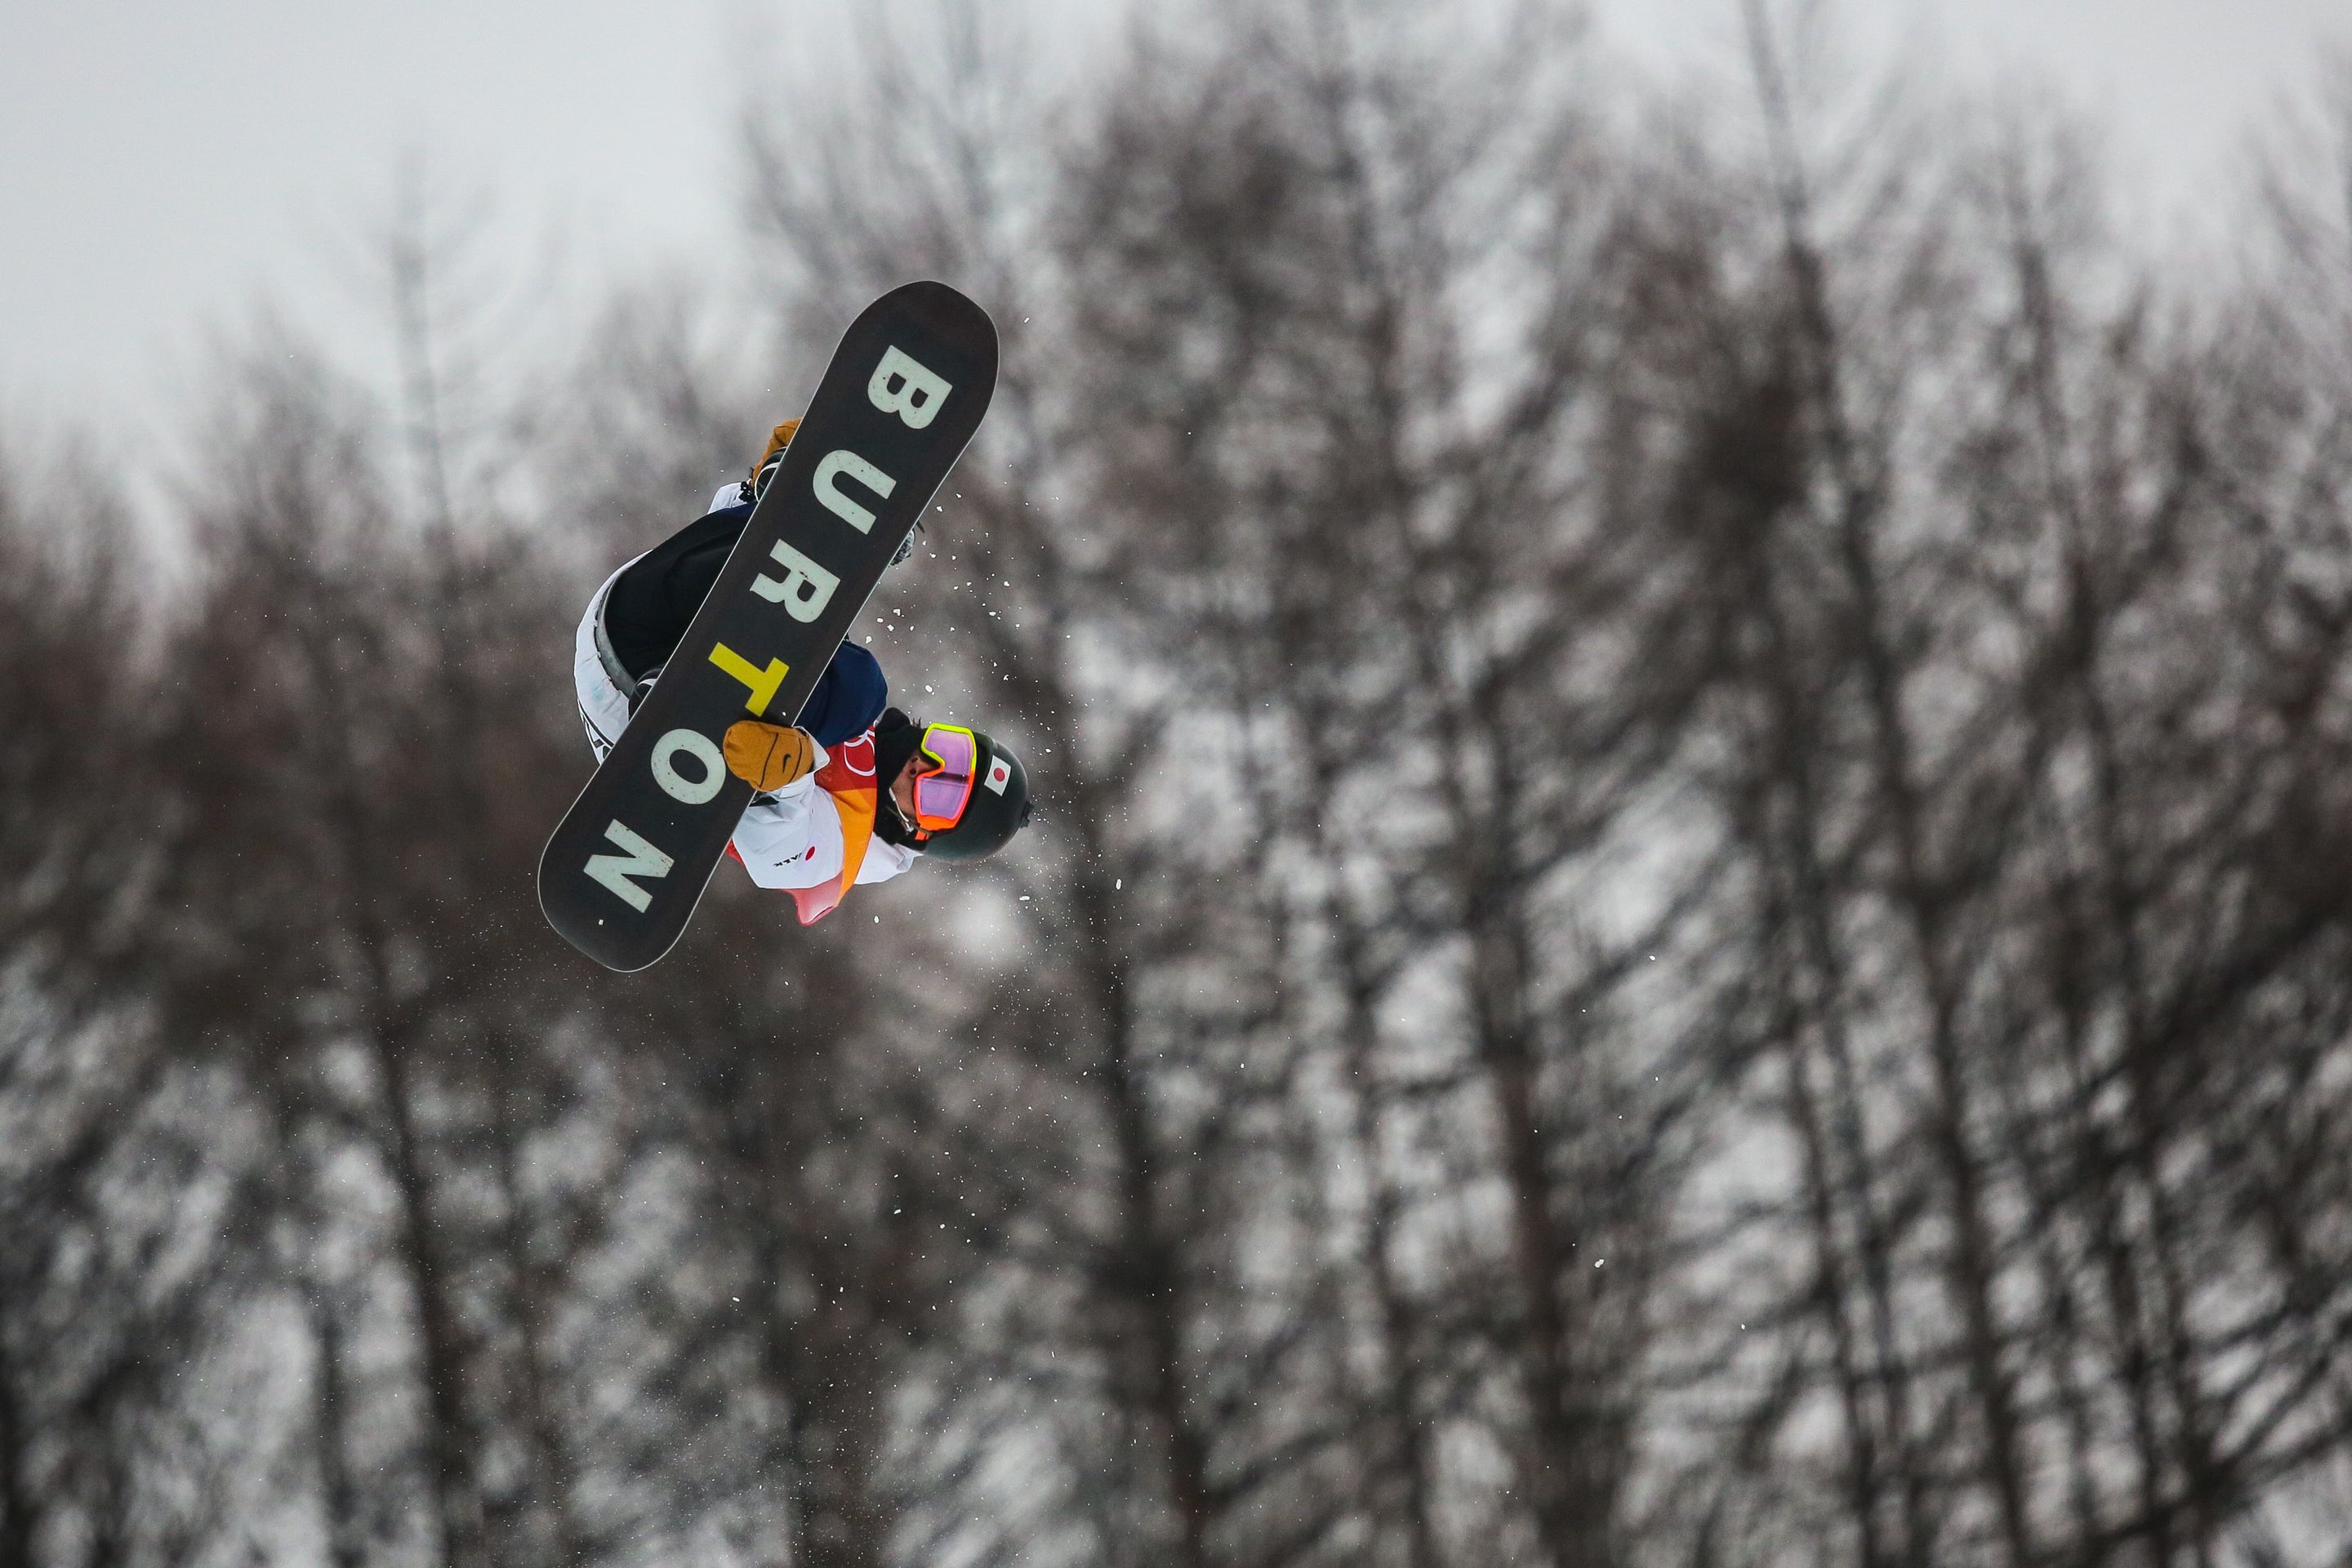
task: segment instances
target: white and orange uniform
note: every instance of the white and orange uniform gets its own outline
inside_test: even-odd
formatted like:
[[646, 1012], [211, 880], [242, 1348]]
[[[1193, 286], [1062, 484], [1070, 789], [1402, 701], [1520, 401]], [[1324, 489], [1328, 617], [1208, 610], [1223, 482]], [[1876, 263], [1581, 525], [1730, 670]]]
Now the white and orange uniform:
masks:
[[[876, 777], [871, 731], [830, 748], [817, 746], [813, 772], [773, 794], [756, 795], [731, 836], [730, 854], [742, 864], [757, 886], [793, 892], [803, 924], [811, 923], [838, 905], [846, 887], [885, 881], [908, 869], [919, 857], [917, 851], [885, 842], [872, 834], [880, 785]], [[592, 599], [575, 636], [575, 689], [583, 726], [600, 763], [629, 720], [628, 700], [599, 645], [599, 623], [605, 596], [621, 572], [616, 570]]]

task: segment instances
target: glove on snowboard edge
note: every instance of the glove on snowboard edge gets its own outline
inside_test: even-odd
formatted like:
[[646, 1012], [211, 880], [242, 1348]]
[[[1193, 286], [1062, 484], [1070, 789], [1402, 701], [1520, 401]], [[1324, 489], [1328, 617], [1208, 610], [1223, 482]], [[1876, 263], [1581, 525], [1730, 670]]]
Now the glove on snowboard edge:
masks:
[[776, 791], [807, 775], [814, 768], [816, 745], [812, 736], [799, 729], [745, 718], [730, 725], [724, 737], [723, 752], [730, 772], [762, 794]]

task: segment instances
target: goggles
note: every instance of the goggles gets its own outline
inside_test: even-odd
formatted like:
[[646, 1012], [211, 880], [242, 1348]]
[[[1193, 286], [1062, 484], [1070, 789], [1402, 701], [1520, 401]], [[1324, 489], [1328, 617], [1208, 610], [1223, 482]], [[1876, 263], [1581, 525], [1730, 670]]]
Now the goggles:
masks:
[[915, 826], [925, 834], [943, 832], [954, 827], [967, 808], [976, 779], [978, 745], [972, 730], [962, 726], [934, 724], [926, 727], [919, 742], [919, 763], [914, 781]]

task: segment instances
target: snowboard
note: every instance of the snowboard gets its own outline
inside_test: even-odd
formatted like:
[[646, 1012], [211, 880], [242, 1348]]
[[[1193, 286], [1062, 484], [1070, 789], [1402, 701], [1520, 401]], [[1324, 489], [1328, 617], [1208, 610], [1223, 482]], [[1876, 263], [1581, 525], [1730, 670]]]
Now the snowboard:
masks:
[[719, 743], [728, 727], [746, 715], [784, 724], [795, 721], [853, 620], [979, 425], [992, 397], [998, 364], [997, 333], [985, 311], [947, 285], [922, 280], [897, 288], [866, 308], [847, 329], [775, 473], [686, 634], [613, 748], [551, 835], [538, 868], [539, 901], [551, 926], [584, 954], [615, 972], [641, 971], [666, 954], [685, 929], [753, 792], [726, 770]]

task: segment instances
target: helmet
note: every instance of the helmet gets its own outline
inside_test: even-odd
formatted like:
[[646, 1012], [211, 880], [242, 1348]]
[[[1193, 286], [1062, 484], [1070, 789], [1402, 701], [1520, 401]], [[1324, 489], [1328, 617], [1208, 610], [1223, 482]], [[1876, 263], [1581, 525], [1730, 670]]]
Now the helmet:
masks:
[[[874, 829], [885, 841], [950, 859], [981, 859], [999, 851], [1030, 819], [1031, 808], [1025, 770], [1016, 755], [982, 731], [942, 727], [972, 738], [971, 783], [952, 826], [921, 834], [887, 797]], [[886, 790], [925, 743], [931, 726], [891, 706], [874, 725], [877, 768]]]
[[975, 782], [962, 814], [953, 827], [931, 832], [916, 847], [943, 860], [975, 860], [988, 858], [1003, 848], [1030, 820], [1032, 809], [1025, 772], [1018, 757], [1006, 746], [976, 729], [971, 732], [978, 742]]

